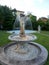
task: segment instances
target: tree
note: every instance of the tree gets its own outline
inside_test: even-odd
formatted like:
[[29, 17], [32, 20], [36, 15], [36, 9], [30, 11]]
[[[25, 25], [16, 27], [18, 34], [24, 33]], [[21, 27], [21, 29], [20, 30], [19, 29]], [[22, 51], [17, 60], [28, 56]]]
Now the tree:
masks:
[[30, 18], [32, 22], [36, 22], [37, 17], [33, 15], [30, 13], [28, 15]]
[[45, 26], [46, 30], [48, 30], [49, 32], [49, 18]]
[[3, 6], [0, 6], [0, 23], [2, 24], [4, 20], [4, 15]]
[[4, 30], [7, 30], [12, 29], [14, 16], [13, 17], [12, 11], [9, 7], [5, 6], [0, 6], [0, 21], [2, 24]]
[[32, 28], [35, 29], [36, 29], [37, 19], [36, 21], [37, 17], [33, 15], [30, 13], [29, 12], [28, 17], [30, 17], [32, 25]]
[[42, 30], [49, 30], [49, 19], [45, 18], [46, 17], [42, 17], [38, 19], [40, 20], [36, 21], [38, 22], [38, 25], [40, 25]]
[[12, 12], [14, 17], [14, 22], [15, 20], [17, 15], [16, 14], [17, 10], [15, 8], [11, 10], [13, 11]]

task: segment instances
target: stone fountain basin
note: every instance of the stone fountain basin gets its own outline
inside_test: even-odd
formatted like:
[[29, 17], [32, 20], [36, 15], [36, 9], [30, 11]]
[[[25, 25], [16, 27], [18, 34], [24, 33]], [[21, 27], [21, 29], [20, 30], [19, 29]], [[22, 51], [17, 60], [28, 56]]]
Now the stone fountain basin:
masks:
[[46, 62], [48, 55], [48, 50], [47, 52], [46, 48], [39, 44], [34, 42], [31, 42], [31, 46], [32, 45], [38, 48], [39, 50], [40, 51], [35, 59], [32, 59], [32, 58], [28, 60], [22, 60], [24, 61], [20, 60], [21, 61], [16, 60], [16, 61], [12, 59], [8, 59], [5, 51], [6, 51], [7, 48], [7, 51], [9, 47], [16, 44], [15, 42], [12, 42], [2, 48], [0, 50], [1, 51], [0, 54], [0, 64], [5, 65], [42, 65]]
[[8, 39], [15, 42], [30, 42], [36, 39], [38, 38], [34, 35], [30, 34], [26, 34], [26, 37], [20, 37], [20, 35], [18, 34], [13, 34], [9, 36]]
[[[28, 50], [28, 52], [27, 53], [22, 53], [21, 51], [20, 53], [17, 53], [15, 49], [16, 49], [16, 45], [18, 44], [16, 42], [5, 47], [4, 49], [4, 52], [6, 56], [8, 59], [11, 59], [16, 61], [24, 61], [25, 60], [26, 61], [26, 60], [31, 60], [37, 58], [41, 54], [41, 48], [38, 46], [34, 44], [30, 43], [27, 44], [25, 43], [26, 44], [24, 50]], [[19, 44], [20, 44], [20, 43]], [[23, 49], [23, 48], [22, 48]], [[20, 50], [20, 49], [19, 50]], [[24, 52], [24, 51], [23, 52]]]

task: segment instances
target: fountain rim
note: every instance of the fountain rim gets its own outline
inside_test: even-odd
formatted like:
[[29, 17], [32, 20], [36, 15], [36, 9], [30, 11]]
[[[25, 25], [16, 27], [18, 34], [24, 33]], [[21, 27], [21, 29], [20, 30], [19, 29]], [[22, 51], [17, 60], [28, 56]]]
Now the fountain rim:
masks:
[[[42, 52], [42, 48], [40, 48], [40, 46], [36, 44], [33, 43], [35, 42], [30, 42], [27, 44], [30, 44], [39, 48], [40, 50], [39, 54], [34, 58], [32, 59], [29, 59], [31, 60], [33, 60], [39, 57], [40, 55], [41, 57]], [[11, 43], [4, 46], [4, 53], [6, 56], [5, 50], [9, 47], [18, 43], [14, 42], [11, 42]], [[28, 58], [28, 60], [16, 60], [19, 61], [29, 61], [29, 60]]]
[[19, 34], [11, 34], [13, 35], [9, 35], [8, 39], [15, 42], [30, 42], [36, 40], [38, 38], [34, 35], [30, 34], [25, 34], [32, 37], [32, 39], [28, 40], [13, 40], [12, 37], [15, 36], [19, 36]]
[[[33, 63], [34, 60], [29, 60], [28, 59], [27, 63], [31, 61], [33, 64], [34, 65], [35, 64], [40, 65], [45, 63], [47, 59], [48, 55], [48, 52], [46, 48], [40, 44], [34, 42], [30, 42], [40, 47], [41, 48], [41, 52], [40, 56], [38, 56], [35, 60], [37, 60]], [[1, 58], [0, 59], [0, 63], [4, 65], [5, 64], [9, 65], [10, 64], [11, 65], [11, 63], [9, 63], [10, 61], [11, 60], [5, 59], [4, 61], [4, 57], [5, 56], [5, 58], [7, 57], [5, 55], [4, 54], [4, 50], [2, 50], [0, 57], [1, 57]], [[2, 47], [4, 48], [1, 49], [4, 49], [6, 45]], [[8, 43], [11, 44], [15, 42], [13, 42]], [[3, 58], [3, 59], [1, 59], [2, 57]], [[22, 62], [24, 61], [19, 61]], [[24, 63], [26, 62], [25, 60]], [[8, 44], [7, 43], [7, 45], [8, 45]]]

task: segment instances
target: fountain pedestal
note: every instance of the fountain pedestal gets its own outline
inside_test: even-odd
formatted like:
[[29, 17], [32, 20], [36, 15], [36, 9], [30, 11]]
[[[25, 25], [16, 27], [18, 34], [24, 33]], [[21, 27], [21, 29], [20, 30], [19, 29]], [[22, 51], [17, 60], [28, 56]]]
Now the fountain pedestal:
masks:
[[25, 32], [24, 29], [25, 31], [25, 26], [24, 17], [21, 17], [20, 22], [20, 37], [25, 37]]
[[18, 53], [22, 54], [26, 54], [28, 51], [27, 47], [25, 43], [20, 43], [22, 44], [16, 44], [15, 52]]

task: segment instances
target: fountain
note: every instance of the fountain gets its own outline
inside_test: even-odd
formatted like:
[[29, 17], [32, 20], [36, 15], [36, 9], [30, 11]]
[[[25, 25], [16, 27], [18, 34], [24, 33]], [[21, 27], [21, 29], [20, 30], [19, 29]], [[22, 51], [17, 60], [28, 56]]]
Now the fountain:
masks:
[[12, 42], [11, 43], [7, 45], [2, 48], [0, 48], [0, 52], [1, 50], [0, 55], [0, 63], [3, 65], [43, 65], [47, 59], [48, 53], [46, 49], [41, 45], [37, 43], [33, 42], [32, 41], [38, 38], [34, 35], [29, 34], [25, 34], [25, 26], [24, 21], [25, 23], [24, 19], [27, 17], [25, 16], [21, 16], [20, 18], [19, 16], [20, 26], [20, 33], [18, 34], [13, 34], [8, 37], [9, 40], [14, 41]]
[[[19, 21], [20, 21], [20, 34], [19, 35], [16, 35], [16, 34], [12, 35], [7, 38], [12, 41], [11, 41], [20, 42], [20, 43], [16, 45], [16, 52], [25, 53], [28, 51], [24, 50], [24, 48], [28, 48], [26, 47], [26, 43], [30, 42], [30, 41], [35, 40], [37, 37], [35, 35], [27, 35], [25, 34], [25, 21], [24, 21], [26, 19], [26, 16], [21, 16], [19, 17]], [[22, 47], [23, 49], [20, 48]], [[23, 47], [25, 47], [23, 48]], [[20, 51], [21, 51], [21, 52]]]

